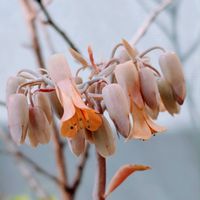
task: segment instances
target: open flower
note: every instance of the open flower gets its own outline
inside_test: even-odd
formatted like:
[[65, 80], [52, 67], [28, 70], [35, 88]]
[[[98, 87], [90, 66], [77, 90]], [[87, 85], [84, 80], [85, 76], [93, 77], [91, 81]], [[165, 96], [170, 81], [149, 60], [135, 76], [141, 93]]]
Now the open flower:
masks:
[[49, 62], [49, 70], [50, 76], [55, 83], [56, 91], [58, 98], [60, 102], [63, 107], [64, 111], [63, 115], [61, 119], [61, 134], [64, 136], [73, 138], [79, 130], [85, 128], [91, 131], [95, 131], [101, 126], [102, 122], [101, 116], [94, 110], [85, 105], [77, 89], [73, 79], [71, 73], [69, 66], [66, 61], [64, 56], [61, 54], [57, 54], [52, 56]]
[[[147, 85], [144, 79], [146, 79], [143, 75], [147, 76], [141, 70], [140, 76], [135, 64], [134, 65], [132, 61], [128, 61], [128, 62], [118, 65], [115, 70], [115, 76], [117, 81], [122, 87], [127, 95], [129, 99], [130, 105], [130, 112], [133, 119], [133, 125], [131, 129], [127, 139], [142, 139], [146, 140], [151, 138], [154, 133], [166, 131], [165, 130], [165, 128], [157, 125], [154, 123], [148, 115], [145, 108], [145, 100], [149, 101], [149, 105], [156, 110], [158, 110], [158, 99], [157, 94], [153, 94], [155, 93], [155, 88], [152, 88], [152, 91], [145, 87], [148, 87], [148, 83]], [[145, 97], [143, 100], [142, 94], [142, 90]], [[142, 87], [141, 84], [141, 77], [142, 79], [143, 83]], [[158, 89], [156, 87], [156, 93], [158, 93]], [[154, 82], [154, 87], [156, 83], [157, 82]], [[147, 98], [148, 95], [150, 99]], [[145, 82], [146, 85], [144, 85]]]

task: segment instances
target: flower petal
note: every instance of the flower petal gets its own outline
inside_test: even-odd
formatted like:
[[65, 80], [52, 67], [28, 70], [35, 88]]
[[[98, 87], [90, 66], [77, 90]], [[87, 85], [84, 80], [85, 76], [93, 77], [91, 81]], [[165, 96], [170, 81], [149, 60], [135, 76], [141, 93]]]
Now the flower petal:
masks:
[[184, 75], [182, 65], [177, 55], [173, 52], [169, 52], [162, 54], [159, 59], [159, 63], [164, 76], [171, 86], [176, 100], [180, 105], [182, 105], [184, 101], [186, 94], [186, 89]]
[[55, 91], [51, 92], [49, 92], [48, 95], [51, 103], [51, 107], [52, 106], [54, 111], [59, 119], [60, 118], [63, 116], [64, 111], [62, 106], [57, 96]]
[[147, 105], [154, 111], [159, 111], [160, 98], [157, 84], [156, 79], [153, 73], [149, 68], [145, 67], [144, 69], [144, 67], [140, 69], [139, 74], [140, 79], [141, 91], [143, 97]]
[[125, 165], [119, 168], [115, 174], [112, 178], [108, 186], [105, 196], [106, 197], [112, 192], [122, 183], [133, 173], [137, 171], [142, 171], [151, 169], [150, 168], [149, 166], [139, 165], [128, 164], [126, 165]]
[[[19, 86], [20, 85], [26, 82], [26, 80], [24, 78], [12, 76], [8, 78], [6, 86], [6, 99], [8, 103], [8, 99], [10, 95], [16, 93], [17, 90]], [[22, 90], [18, 92], [20, 93], [24, 91], [22, 91]]]
[[139, 108], [143, 108], [144, 107], [144, 103], [141, 94], [140, 89], [140, 85], [138, 72], [135, 65], [132, 61], [130, 61], [125, 63], [117, 65], [115, 69], [115, 77], [117, 81], [121, 86], [125, 92], [128, 98], [130, 95], [133, 99], [133, 100]]
[[129, 104], [126, 96], [123, 90], [119, 84], [109, 84], [103, 88], [102, 93], [103, 99], [110, 117], [112, 119], [116, 126], [119, 132], [126, 138], [128, 135], [130, 130], [129, 111]]
[[76, 133], [75, 137], [72, 138], [74, 139], [68, 139], [68, 142], [70, 149], [74, 155], [75, 154], [77, 156], [81, 155], [85, 150], [85, 129], [81, 129]]
[[55, 54], [51, 56], [48, 62], [48, 71], [50, 76], [52, 80], [56, 83], [62, 80], [72, 78], [72, 76], [70, 68], [64, 55], [62, 54]]
[[50, 124], [51, 124], [53, 118], [52, 113], [51, 105], [48, 97], [46, 93], [38, 92], [36, 92], [34, 96], [34, 101], [35, 105], [36, 105], [43, 110]]
[[174, 97], [172, 89], [168, 82], [163, 78], [161, 79], [159, 79], [157, 83], [158, 83], [158, 86], [161, 98], [164, 105], [168, 112], [172, 115], [177, 114], [175, 113], [179, 113], [180, 109], [180, 107], [176, 101]]
[[101, 156], [106, 157], [111, 155], [114, 154], [116, 147], [115, 139], [112, 133], [112, 130], [110, 126], [108, 121], [107, 120], [103, 115], [102, 118], [103, 122], [100, 128], [95, 131], [94, 130], [93, 136], [94, 134], [94, 141], [96, 148], [98, 152]]
[[29, 127], [28, 133], [30, 142], [32, 146], [32, 147], [36, 147], [39, 144], [46, 144], [49, 142], [50, 138], [50, 126], [47, 118], [45, 114], [41, 108], [34, 106], [33, 108], [32, 105], [29, 109], [29, 124], [28, 129]]
[[28, 105], [26, 97], [24, 94], [11, 94], [8, 99], [8, 107], [7, 105], [8, 111], [8, 122], [11, 135], [12, 139], [18, 144], [20, 144], [24, 143], [27, 134], [27, 130], [29, 117]]

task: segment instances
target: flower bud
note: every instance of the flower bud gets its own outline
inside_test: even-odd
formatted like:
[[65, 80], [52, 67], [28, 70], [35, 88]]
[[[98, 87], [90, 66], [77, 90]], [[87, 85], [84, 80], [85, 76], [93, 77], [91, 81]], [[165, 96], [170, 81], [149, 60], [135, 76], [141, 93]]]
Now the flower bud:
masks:
[[184, 75], [182, 66], [180, 61], [178, 57], [175, 53], [171, 52], [167, 52], [160, 56], [159, 61], [160, 66], [164, 76], [171, 86], [172, 88], [173, 93], [177, 102], [181, 105], [183, 104], [186, 94], [186, 89]]
[[7, 105], [8, 111], [8, 122], [10, 131], [12, 138], [17, 144], [21, 144], [24, 143], [27, 133], [28, 122], [29, 118], [28, 109], [28, 105], [26, 97], [24, 94], [11, 94], [8, 99], [8, 107]]
[[43, 110], [49, 122], [50, 125], [52, 121], [52, 111], [50, 101], [46, 93], [38, 92], [36, 93], [35, 93], [34, 97], [34, 101], [35, 105], [39, 107], [39, 108]]
[[155, 115], [158, 115], [159, 111], [159, 102], [160, 100], [158, 88], [157, 84], [156, 79], [153, 73], [149, 68], [145, 67], [146, 68], [141, 68], [139, 72], [140, 82], [141, 87], [141, 91], [143, 98], [145, 101], [145, 102]]
[[69, 149], [70, 147], [71, 152], [77, 156], [81, 155], [85, 150], [85, 129], [81, 129], [76, 133], [75, 137], [72, 138], [74, 139], [68, 139]]
[[131, 61], [125, 63], [117, 65], [115, 69], [115, 77], [117, 81], [121, 86], [125, 92], [128, 98], [132, 97], [131, 98], [136, 104], [139, 108], [143, 108], [144, 107], [144, 103], [141, 94], [140, 89], [139, 76], [135, 64]]
[[[26, 80], [24, 78], [12, 76], [8, 78], [6, 86], [6, 99], [8, 103], [8, 99], [10, 95], [16, 93], [17, 90], [19, 86], [20, 85], [24, 83], [25, 83]], [[20, 90], [19, 93], [23, 92], [24, 91]]]
[[126, 138], [128, 135], [130, 130], [129, 111], [129, 107], [127, 99], [125, 94], [123, 90], [119, 84], [109, 84], [103, 88], [102, 93], [104, 102], [110, 117], [113, 121], [117, 128], [120, 134]]
[[40, 108], [36, 106], [32, 107], [32, 105], [29, 109], [29, 120], [28, 129], [29, 127], [28, 133], [30, 142], [32, 147], [36, 147], [39, 144], [46, 144], [49, 142], [50, 138], [50, 126], [46, 116], [43, 110]]
[[101, 127], [93, 133], [94, 137], [94, 141], [96, 148], [98, 152], [101, 156], [106, 157], [111, 155], [115, 153], [116, 146], [115, 139], [113, 135], [112, 130], [110, 126], [108, 121], [107, 120], [104, 116], [102, 116], [102, 120], [103, 120]]
[[180, 109], [180, 107], [178, 103], [176, 101], [174, 97], [172, 89], [168, 82], [163, 78], [162, 78], [158, 80], [158, 86], [160, 94], [160, 96], [165, 107], [170, 114], [173, 115], [176, 113], [179, 113]]

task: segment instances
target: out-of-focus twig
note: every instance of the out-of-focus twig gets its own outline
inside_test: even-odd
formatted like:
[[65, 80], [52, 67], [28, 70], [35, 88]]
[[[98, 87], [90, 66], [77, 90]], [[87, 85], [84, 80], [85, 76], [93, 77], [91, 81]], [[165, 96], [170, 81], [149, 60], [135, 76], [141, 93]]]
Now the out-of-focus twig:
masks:
[[167, 8], [167, 6], [171, 3], [172, 3], [173, 0], [165, 0], [161, 2], [152, 12], [147, 18], [142, 25], [137, 31], [133, 38], [132, 37], [131, 44], [134, 45], [146, 34], [146, 33], [151, 25], [162, 11]]
[[45, 16], [46, 18], [46, 23], [50, 25], [58, 34], [59, 32], [59, 34], [69, 46], [78, 52], [80, 52], [79, 50], [69, 37], [55, 22], [49, 13], [46, 8], [43, 4], [41, 0], [35, 0], [38, 4], [41, 10]]
[[[158, 20], [160, 19], [158, 19], [154, 21], [155, 23], [165, 35], [169, 38], [171, 37], [171, 33], [164, 24], [160, 21]], [[147, 13], [150, 9], [148, 5], [148, 2], [147, 2], [143, 0], [137, 0], [137, 2]], [[158, 3], [157, 1], [156, 3]]]
[[35, 56], [38, 64], [40, 68], [44, 68], [44, 62], [42, 56], [42, 52], [40, 47], [39, 42], [38, 34], [36, 24], [36, 13], [33, 7], [32, 2], [31, 2], [28, 0], [20, 0], [21, 5], [23, 9], [29, 32], [31, 40], [31, 45], [34, 51]]
[[71, 188], [72, 191], [75, 195], [75, 193], [79, 186], [82, 180], [83, 172], [84, 169], [88, 158], [89, 150], [89, 146], [90, 148], [89, 143], [86, 148], [84, 153], [83, 154], [77, 167], [76, 168], [76, 172]]
[[0, 100], [0, 106], [5, 107], [6, 107], [6, 103], [5, 102]]
[[15, 158], [16, 159], [16, 163], [22, 175], [27, 181], [29, 185], [29, 186], [34, 192], [37, 197], [43, 200], [50, 200], [50, 198], [46, 191], [44, 189], [41, 185], [39, 181], [33, 176], [32, 172], [28, 166], [22, 161], [24, 161], [18, 152], [16, 145], [14, 144], [12, 140], [9, 136], [9, 135], [5, 133], [1, 128], [0, 131], [0, 137], [6, 145], [5, 145], [8, 152], [12, 154]]
[[[30, 165], [30, 167], [34, 169], [36, 172], [41, 174], [52, 181], [59, 185], [63, 185], [63, 183], [55, 176], [51, 174], [44, 169], [40, 166], [34, 161], [32, 160], [26, 155], [17, 149], [17, 146], [16, 148], [15, 146], [14, 151], [4, 150], [0, 149], [0, 153], [10, 155], [18, 158], [18, 159], [23, 161], [24, 162], [25, 162]], [[10, 138], [7, 138], [10, 140], [10, 144], [12, 142]], [[65, 187], [67, 187], [66, 185]], [[13, 144], [14, 146], [14, 143]]]

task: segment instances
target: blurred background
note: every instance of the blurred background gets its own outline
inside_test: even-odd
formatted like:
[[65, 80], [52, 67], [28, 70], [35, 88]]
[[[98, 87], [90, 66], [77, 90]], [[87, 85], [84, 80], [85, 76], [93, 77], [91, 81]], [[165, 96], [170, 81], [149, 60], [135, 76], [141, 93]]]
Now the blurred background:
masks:
[[[116, 155], [108, 159], [108, 181], [122, 164], [131, 163], [142, 164], [151, 166], [152, 170], [144, 172], [139, 172], [128, 178], [126, 182], [110, 195], [109, 200], [132, 199], [144, 200], [148, 199], [157, 200], [200, 200], [200, 108], [199, 104], [200, 96], [200, 0], [174, 0], [172, 4], [164, 11], [159, 16], [142, 39], [137, 43], [137, 48], [141, 51], [149, 47], [157, 45], [177, 52], [182, 60], [187, 81], [187, 98], [179, 115], [172, 117], [165, 113], [160, 115], [158, 122], [166, 126], [168, 130], [146, 142], [138, 141], [133, 141], [126, 143], [122, 139], [118, 140]], [[112, 48], [123, 38], [129, 40], [161, 0], [155, 0], [148, 1], [142, 0], [104, 0], [100, 1], [84, 0], [54, 0], [46, 7], [59, 26], [63, 28], [82, 53], [87, 56], [87, 46], [91, 45], [94, 51], [95, 59], [99, 61], [109, 58]], [[19, 0], [0, 0], [0, 100], [5, 102], [5, 87], [7, 78], [22, 69], [35, 69], [37, 64], [30, 46], [30, 37]], [[21, 175], [12, 156], [0, 154], [0, 199], [10, 198], [17, 195], [21, 196], [26, 195], [31, 196], [36, 199], [25, 180]], [[45, 61], [51, 54], [45, 35], [47, 30], [55, 52], [63, 52], [74, 70], [77, 65], [68, 52], [68, 47], [61, 37], [50, 27], [45, 28], [40, 23], [39, 36]], [[34, 149], [25, 145], [18, 148], [52, 173], [56, 173], [52, 143]], [[85, 170], [83, 181], [76, 199], [92, 199], [92, 193], [95, 170], [94, 148], [90, 148], [90, 157]], [[59, 200], [58, 191], [55, 185], [43, 177], [32, 172], [34, 176], [38, 178], [42, 187]], [[68, 165], [69, 176], [72, 177], [77, 160], [66, 147], [66, 158]], [[0, 106], [0, 127], [7, 129], [7, 115], [5, 107]], [[6, 145], [0, 140], [0, 150]], [[153, 61], [156, 67], [159, 64]]]

